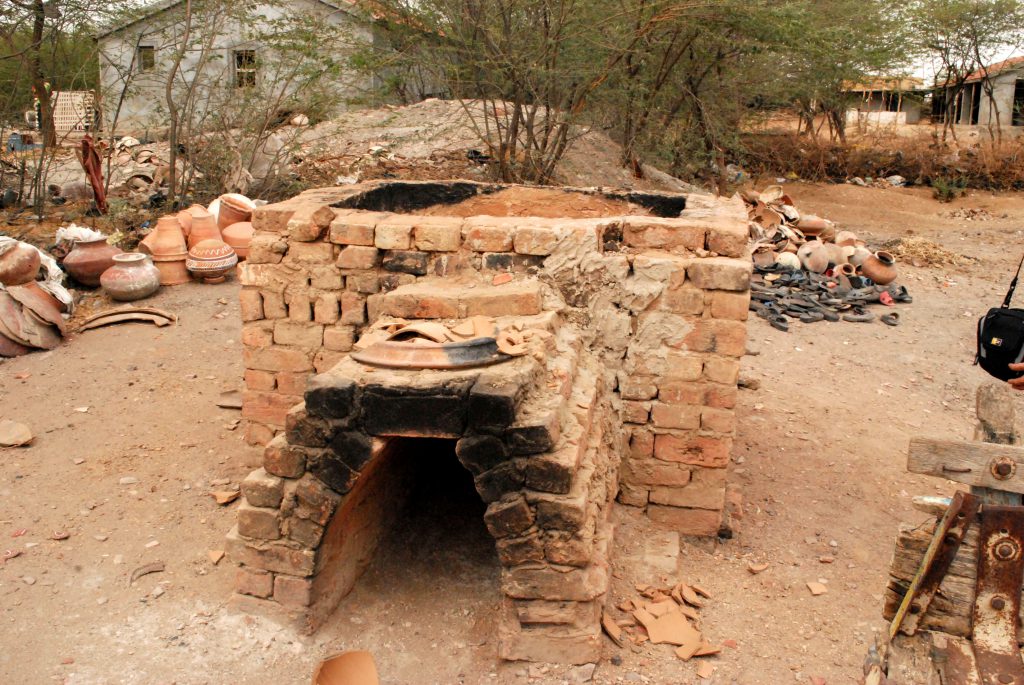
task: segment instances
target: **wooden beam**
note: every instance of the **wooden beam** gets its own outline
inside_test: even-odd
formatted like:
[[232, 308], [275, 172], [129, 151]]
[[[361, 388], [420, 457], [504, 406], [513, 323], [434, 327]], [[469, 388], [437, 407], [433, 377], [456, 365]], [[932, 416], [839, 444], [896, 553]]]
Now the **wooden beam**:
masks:
[[[1024, 447], [993, 444], [969, 441], [916, 438], [911, 440], [908, 453], [907, 470], [913, 473], [936, 476], [971, 486], [977, 486], [1017, 493], [1024, 493]], [[1011, 472], [1004, 478], [996, 477], [996, 467], [1008, 467]]]

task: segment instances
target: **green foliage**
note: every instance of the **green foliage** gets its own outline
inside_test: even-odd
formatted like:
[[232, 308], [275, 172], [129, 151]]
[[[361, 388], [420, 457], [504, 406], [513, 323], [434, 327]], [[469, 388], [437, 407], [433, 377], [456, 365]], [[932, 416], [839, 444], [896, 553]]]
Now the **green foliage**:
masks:
[[966, 194], [967, 184], [967, 180], [961, 176], [952, 177], [946, 176], [939, 176], [932, 179], [931, 184], [933, 191], [933, 196], [939, 201], [948, 203]]

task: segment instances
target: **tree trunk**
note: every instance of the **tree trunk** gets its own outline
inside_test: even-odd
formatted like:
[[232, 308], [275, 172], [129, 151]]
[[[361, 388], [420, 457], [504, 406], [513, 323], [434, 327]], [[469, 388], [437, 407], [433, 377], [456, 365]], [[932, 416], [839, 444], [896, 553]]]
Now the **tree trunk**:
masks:
[[45, 25], [45, 9], [43, 0], [33, 0], [33, 40], [29, 55], [29, 59], [33, 88], [39, 103], [39, 122], [44, 148], [51, 148], [56, 146], [56, 133], [53, 119], [52, 104], [50, 100], [50, 90], [42, 70], [41, 57], [42, 44]]
[[168, 205], [172, 210], [176, 201], [177, 191], [177, 164], [178, 142], [180, 111], [177, 106], [173, 88], [174, 81], [187, 48], [190, 35], [192, 12], [192, 5], [191, 0], [186, 0], [184, 11], [184, 27], [179, 46], [170, 70], [165, 81], [165, 98], [170, 118], [168, 135], [169, 149], [168, 194]]

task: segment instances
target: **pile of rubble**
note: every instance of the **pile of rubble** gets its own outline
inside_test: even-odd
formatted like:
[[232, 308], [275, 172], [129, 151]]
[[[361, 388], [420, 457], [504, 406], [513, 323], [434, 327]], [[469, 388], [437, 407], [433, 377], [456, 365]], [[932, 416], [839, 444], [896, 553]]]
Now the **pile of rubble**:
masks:
[[[814, 215], [800, 213], [781, 186], [774, 185], [760, 191], [744, 191], [743, 198], [747, 204], [754, 271], [752, 276], [750, 309], [777, 329], [787, 332], [791, 319], [809, 323], [824, 321], [872, 322], [876, 318], [868, 305], [879, 304], [891, 307], [898, 303], [911, 303], [912, 298], [905, 287], [897, 284], [896, 255], [882, 250], [873, 252], [852, 232], [838, 230], [833, 222]], [[900, 325], [898, 312], [889, 311], [878, 318], [889, 326]]]

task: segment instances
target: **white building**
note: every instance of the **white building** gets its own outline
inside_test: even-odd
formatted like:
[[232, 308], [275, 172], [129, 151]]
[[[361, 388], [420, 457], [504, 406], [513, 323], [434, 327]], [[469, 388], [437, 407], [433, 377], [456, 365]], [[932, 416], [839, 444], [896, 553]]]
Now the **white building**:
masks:
[[923, 80], [911, 77], [905, 78], [882, 78], [859, 84], [847, 84], [843, 91], [851, 96], [851, 105], [846, 114], [847, 125], [853, 127], [899, 125], [920, 123], [921, 117], [921, 105], [923, 98]]
[[[192, 20], [185, 22], [185, 0], [165, 0], [142, 10], [133, 19], [107, 28], [97, 35], [100, 58], [100, 107], [106, 131], [116, 122], [118, 132], [136, 134], [148, 131], [164, 131], [168, 125], [167, 81], [173, 71], [174, 102], [192, 122], [213, 122], [230, 103], [248, 98], [272, 105], [279, 99], [284, 109], [289, 91], [315, 77], [321, 88], [335, 88], [342, 100], [376, 86], [377, 81], [344, 69], [346, 55], [379, 39], [380, 35], [371, 18], [364, 17], [349, 0], [259, 0], [255, 5], [217, 0], [192, 0]], [[313, 44], [321, 51], [303, 52]], [[180, 57], [180, 66], [175, 71], [174, 64]], [[325, 70], [311, 75], [310, 69]], [[189, 91], [198, 95], [189, 99]]]
[[[975, 125], [985, 127], [998, 123], [1001, 128], [1024, 127], [1024, 56], [1017, 56], [989, 66], [970, 75], [965, 82], [965, 87], [951, 105], [949, 115], [953, 117], [954, 123], [961, 125]], [[936, 97], [937, 105], [944, 105], [943, 98]], [[987, 91], [986, 80], [991, 87], [991, 97]]]

